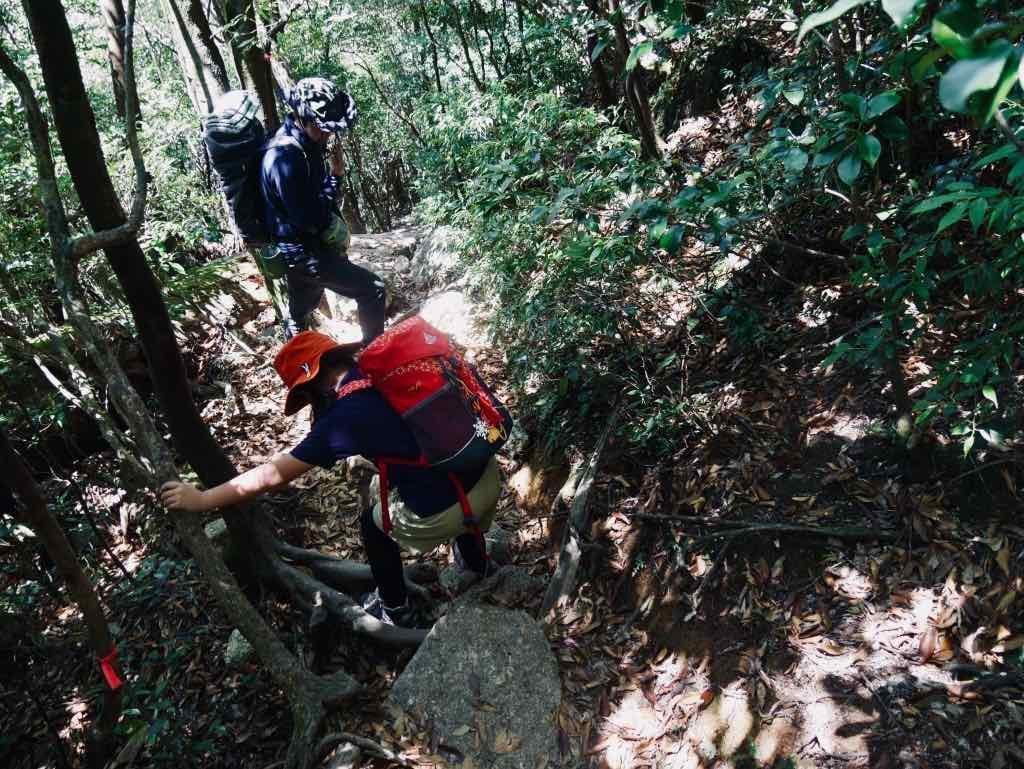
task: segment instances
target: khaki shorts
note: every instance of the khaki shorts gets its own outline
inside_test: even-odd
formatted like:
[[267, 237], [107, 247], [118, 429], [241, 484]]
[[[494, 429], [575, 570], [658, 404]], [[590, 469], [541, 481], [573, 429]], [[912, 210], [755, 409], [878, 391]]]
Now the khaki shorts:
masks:
[[[391, 536], [402, 546], [415, 554], [425, 553], [467, 532], [462, 509], [458, 502], [435, 515], [424, 517], [418, 516], [407, 508], [394, 491], [389, 494], [389, 511], [392, 527]], [[483, 531], [488, 531], [492, 524], [501, 487], [500, 474], [496, 460], [493, 456], [489, 461], [481, 478], [467, 493], [471, 508], [478, 520]], [[375, 476], [370, 485], [371, 498], [378, 498], [372, 514], [376, 526], [382, 530], [379, 482], [379, 476]]]

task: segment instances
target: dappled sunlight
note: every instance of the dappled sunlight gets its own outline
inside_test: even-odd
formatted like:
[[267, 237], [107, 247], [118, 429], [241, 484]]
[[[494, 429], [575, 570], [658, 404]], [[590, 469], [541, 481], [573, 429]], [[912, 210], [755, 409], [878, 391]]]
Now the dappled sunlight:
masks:
[[428, 298], [420, 309], [419, 314], [431, 324], [450, 335], [459, 344], [472, 350], [486, 346], [488, 341], [482, 327], [478, 322], [475, 305], [469, 300], [464, 292], [457, 290], [449, 290]]

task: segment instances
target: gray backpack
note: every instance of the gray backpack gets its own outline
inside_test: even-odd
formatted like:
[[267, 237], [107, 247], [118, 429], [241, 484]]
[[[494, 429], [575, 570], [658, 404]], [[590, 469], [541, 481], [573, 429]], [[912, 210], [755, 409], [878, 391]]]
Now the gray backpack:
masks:
[[301, 146], [289, 137], [268, 142], [265, 129], [258, 117], [256, 103], [246, 90], [234, 90], [226, 93], [217, 100], [212, 113], [206, 117], [203, 136], [213, 168], [217, 173], [234, 224], [248, 246], [256, 246], [270, 243], [271, 239], [263, 220], [264, 201], [260, 191], [260, 170], [263, 153], [272, 146], [285, 143]]

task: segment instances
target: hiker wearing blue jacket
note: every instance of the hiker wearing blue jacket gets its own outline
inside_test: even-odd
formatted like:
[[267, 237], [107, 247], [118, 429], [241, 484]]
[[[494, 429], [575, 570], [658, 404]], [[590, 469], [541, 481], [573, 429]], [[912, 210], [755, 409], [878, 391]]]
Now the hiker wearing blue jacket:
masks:
[[261, 165], [260, 186], [265, 207], [264, 220], [268, 232], [278, 247], [287, 266], [288, 316], [285, 320], [286, 340], [308, 327], [311, 313], [318, 306], [325, 288], [355, 300], [364, 344], [381, 334], [385, 323], [385, 285], [373, 272], [351, 263], [345, 254], [328, 244], [325, 237], [336, 214], [336, 200], [343, 171], [339, 142], [335, 152], [327, 156], [326, 147], [331, 134], [349, 129], [355, 121], [356, 109], [353, 100], [325, 78], [312, 77], [297, 81], [285, 100], [291, 113], [267, 144]]

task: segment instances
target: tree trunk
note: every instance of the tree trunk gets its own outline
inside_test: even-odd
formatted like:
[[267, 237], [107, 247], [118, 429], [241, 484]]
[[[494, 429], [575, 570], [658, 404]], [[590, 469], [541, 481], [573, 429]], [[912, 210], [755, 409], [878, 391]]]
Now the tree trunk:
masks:
[[[644, 156], [648, 159], [655, 160], [661, 157], [660, 141], [651, 111], [645, 85], [644, 86], [639, 63], [626, 76], [625, 94], [634, 114]], [[608, 16], [615, 33], [616, 48], [624, 70], [629, 52], [629, 41], [622, 15], [619, 0], [608, 0]]]
[[[486, 90], [481, 77], [478, 77], [474, 66], [467, 39], [460, 20], [458, 12], [454, 13], [454, 27], [461, 44], [470, 76], [478, 91], [482, 93]], [[482, 77], [487, 75], [483, 72]]]
[[[84, 88], [76, 50], [60, 0], [23, 0], [40, 63], [57, 133], [78, 195], [91, 225], [96, 231], [113, 229], [125, 223], [126, 217], [108, 172], [91, 106]], [[148, 363], [155, 390], [171, 429], [176, 449], [183, 455], [205, 484], [218, 484], [235, 476], [235, 468], [211, 436], [194, 403], [182, 358], [160, 289], [137, 240], [133, 238], [122, 244], [106, 248], [105, 253], [125, 293]]]
[[226, 0], [210, 0], [209, 4], [214, 14], [215, 20], [223, 32], [226, 44], [230, 53], [233, 65], [241, 88], [244, 89], [248, 88], [244, 64], [244, 59], [241, 49], [233, 38], [225, 29], [230, 18], [226, 6]]
[[[81, 566], [77, 555], [57, 521], [49, 510], [39, 488], [24, 462], [10, 443], [4, 431], [0, 427], [0, 461], [4, 468], [5, 480], [24, 504], [23, 522], [34, 531], [65, 582], [70, 596], [81, 612], [86, 625], [90, 649], [97, 660], [107, 657], [115, 650], [105, 615], [96, 592]], [[122, 689], [104, 688], [104, 700], [98, 722], [89, 740], [88, 765], [94, 767], [103, 767], [109, 758], [113, 745], [113, 730], [121, 713]], [[115, 658], [111, 665], [115, 672], [120, 672]]]
[[594, 52], [599, 42], [596, 34], [592, 33], [587, 37], [587, 54], [590, 61], [592, 74], [600, 95], [602, 107], [608, 109], [614, 107], [618, 100], [610, 82], [602, 60], [603, 51], [595, 57]]
[[100, 6], [107, 32], [107, 46], [114, 97], [118, 114], [121, 118], [125, 118], [124, 51], [124, 37], [125, 15], [122, 0], [100, 0]]
[[423, 0], [419, 0], [419, 7], [425, 30], [430, 41], [433, 71], [438, 95], [443, 94], [438, 59], [438, 46], [431, 27], [429, 21]]
[[222, 12], [230, 30], [229, 35], [232, 47], [237, 49], [245, 64], [251, 86], [257, 95], [264, 115], [264, 124], [268, 131], [276, 131], [281, 122], [277, 108], [274, 90], [274, 77], [265, 52], [259, 44], [256, 16], [253, 0], [220, 0], [223, 4]]
[[204, 114], [212, 110], [212, 99], [201, 69], [197, 69], [195, 58], [190, 55], [186, 42], [181, 31], [181, 26], [177, 21], [167, 0], [162, 0], [158, 6], [161, 19], [168, 24], [173, 44], [173, 51], [178, 63], [188, 96], [196, 114]]
[[190, 30], [177, 4], [177, 0], [163, 0], [164, 5], [172, 19], [174, 28], [173, 32], [179, 52], [179, 56], [184, 68], [187, 61], [187, 73], [192, 75], [202, 96], [206, 108], [205, 113], [212, 112], [215, 99], [223, 92], [212, 82], [207, 69], [200, 55]]
[[199, 48], [204, 67], [213, 83], [221, 93], [231, 90], [231, 86], [226, 65], [214, 38], [206, 12], [203, 6], [202, 0], [189, 0], [186, 13], [186, 17], [189, 25], [193, 31], [193, 37], [200, 42]]

